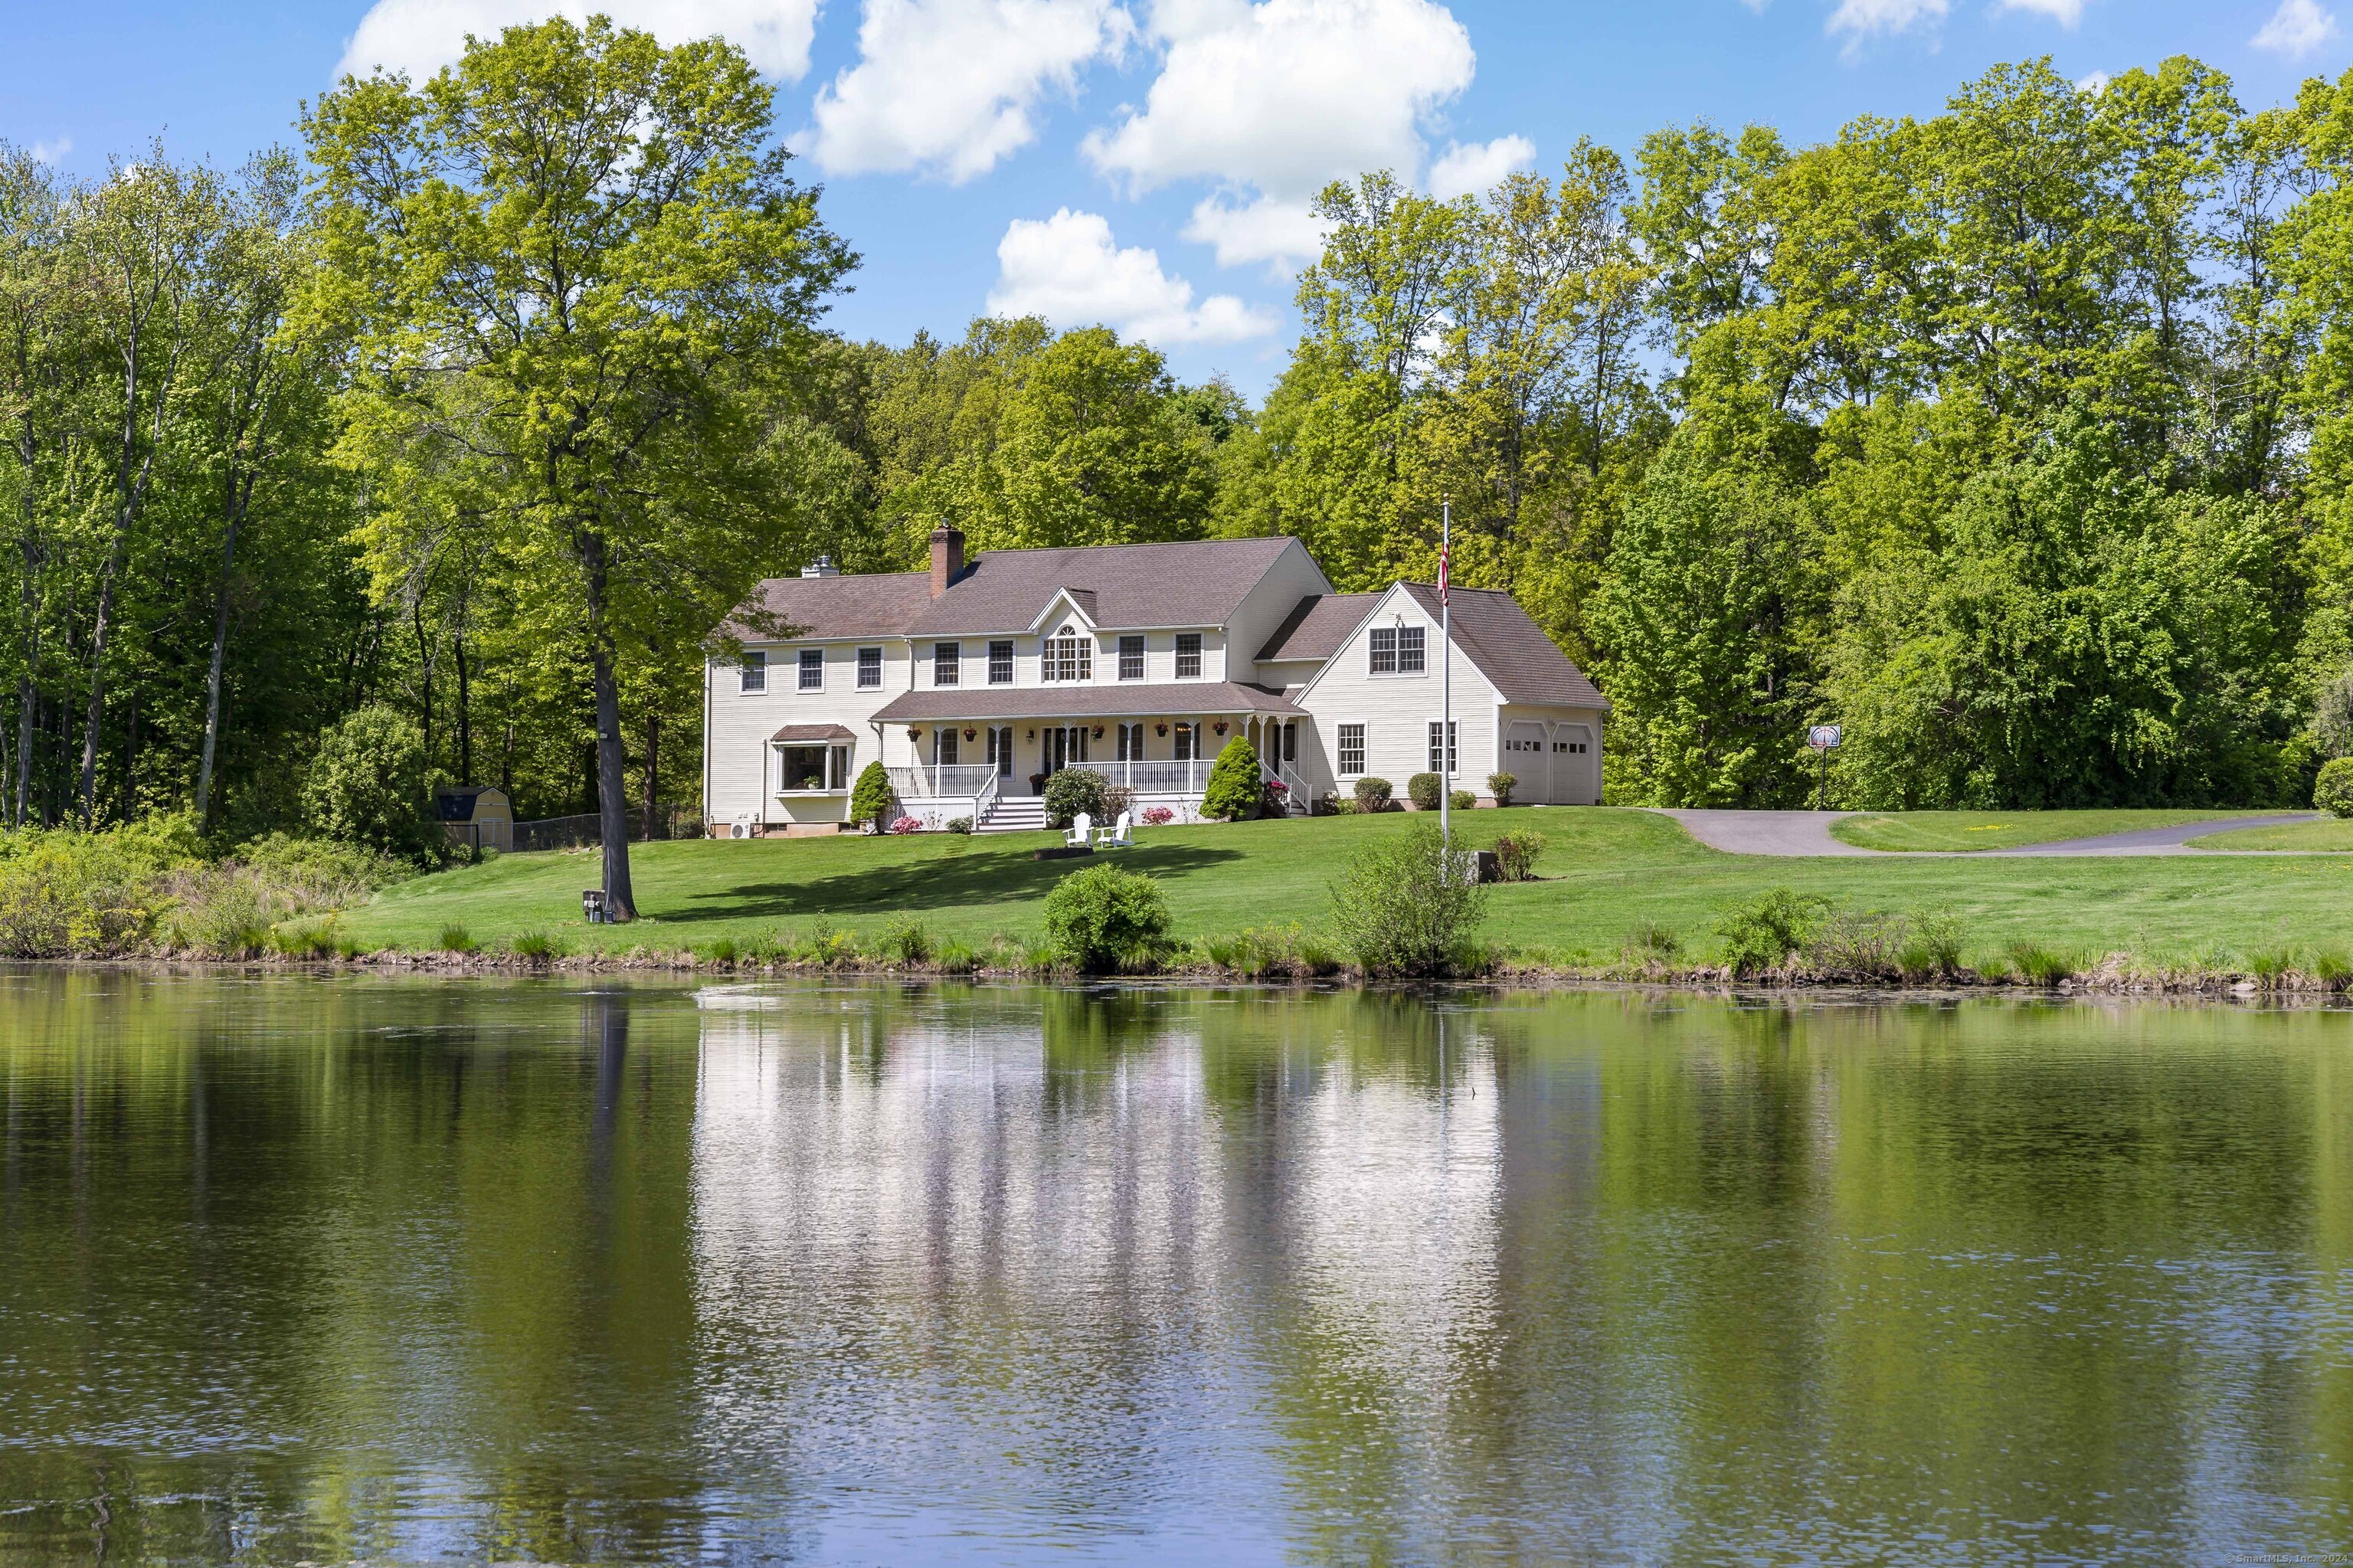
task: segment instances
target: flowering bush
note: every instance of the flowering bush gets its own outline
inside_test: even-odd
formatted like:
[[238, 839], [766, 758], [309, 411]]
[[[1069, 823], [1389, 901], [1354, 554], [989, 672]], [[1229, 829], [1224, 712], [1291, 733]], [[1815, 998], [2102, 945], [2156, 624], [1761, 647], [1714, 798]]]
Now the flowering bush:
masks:
[[924, 825], [921, 820], [909, 816], [902, 815], [891, 821], [889, 832], [894, 834], [904, 834], [922, 831]]
[[1145, 825], [1154, 826], [1166, 825], [1174, 820], [1176, 814], [1172, 809], [1165, 806], [1156, 806], [1146, 809], [1142, 814], [1141, 820]]

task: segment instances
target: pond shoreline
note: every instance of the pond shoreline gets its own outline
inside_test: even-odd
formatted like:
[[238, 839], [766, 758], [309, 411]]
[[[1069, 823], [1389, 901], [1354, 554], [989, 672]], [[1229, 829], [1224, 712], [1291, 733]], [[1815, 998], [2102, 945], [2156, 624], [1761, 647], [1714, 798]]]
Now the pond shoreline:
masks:
[[834, 962], [725, 960], [681, 952], [590, 953], [546, 958], [388, 950], [342, 958], [268, 955], [239, 959], [169, 955], [18, 959], [9, 963], [37, 968], [139, 969], [195, 976], [260, 972], [506, 979], [628, 974], [744, 980], [839, 979], [909, 981], [1024, 982], [1066, 986], [1251, 986], [1294, 991], [1458, 987], [1495, 992], [1567, 991], [1694, 993], [1715, 996], [1852, 996], [1919, 1001], [1988, 998], [2020, 1000], [2158, 998], [2236, 1005], [2255, 1002], [2353, 1007], [2353, 990], [2344, 981], [2290, 972], [2263, 978], [2231, 970], [2138, 971], [2118, 958], [2048, 985], [1968, 970], [1918, 980], [1798, 969], [1739, 976], [1720, 966], [1569, 969], [1503, 963], [1485, 974], [1376, 979], [1347, 969], [1315, 974], [1273, 967], [1254, 973], [1212, 965], [1191, 965], [1134, 972], [1102, 972], [997, 965], [958, 967], [863, 959]]

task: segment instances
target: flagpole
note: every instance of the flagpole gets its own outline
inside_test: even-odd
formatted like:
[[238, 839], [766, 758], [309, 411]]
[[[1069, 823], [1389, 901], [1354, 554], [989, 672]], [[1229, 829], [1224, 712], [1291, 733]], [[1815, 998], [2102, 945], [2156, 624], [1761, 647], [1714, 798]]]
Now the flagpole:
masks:
[[1441, 608], [1441, 727], [1440, 755], [1441, 841], [1448, 878], [1451, 877], [1453, 866], [1451, 852], [1451, 767], [1454, 760], [1451, 705], [1451, 609], [1449, 585], [1451, 571], [1451, 497], [1442, 497], [1442, 538], [1440, 579]]

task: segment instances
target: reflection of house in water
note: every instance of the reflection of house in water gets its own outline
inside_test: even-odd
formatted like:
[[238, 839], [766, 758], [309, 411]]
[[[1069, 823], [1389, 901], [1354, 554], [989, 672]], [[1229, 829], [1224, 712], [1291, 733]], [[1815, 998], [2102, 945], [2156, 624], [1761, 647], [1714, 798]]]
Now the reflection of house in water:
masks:
[[[1335, 1377], [1376, 1381], [1400, 1408], [1442, 1402], [1452, 1346], [1484, 1334], [1493, 1316], [1500, 1160], [1499, 1097], [1486, 1060], [1466, 1063], [1445, 1095], [1368, 1043], [1285, 1046], [1309, 1072], [1273, 1071], [1240, 1107], [1208, 1094], [1202, 1063], [1242, 1021], [1234, 1006], [1208, 998], [1113, 999], [983, 991], [913, 993], [893, 1009], [856, 994], [705, 992], [693, 1180], [699, 1315], [708, 1335], [742, 1351], [715, 1417], [809, 1400], [853, 1401], [880, 1441], [960, 1446], [974, 1487], [1062, 1485], [1158, 1489], [1169, 1455], [1213, 1432], [1228, 1446]], [[827, 1459], [889, 1468], [888, 1455]]]

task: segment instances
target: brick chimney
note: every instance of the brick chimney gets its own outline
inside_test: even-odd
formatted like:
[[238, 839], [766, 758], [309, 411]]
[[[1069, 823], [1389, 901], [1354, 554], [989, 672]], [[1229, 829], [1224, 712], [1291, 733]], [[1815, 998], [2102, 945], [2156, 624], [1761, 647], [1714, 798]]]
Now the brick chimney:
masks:
[[931, 595], [934, 598], [941, 596], [962, 575], [965, 566], [965, 537], [961, 530], [944, 524], [930, 535], [931, 567]]

